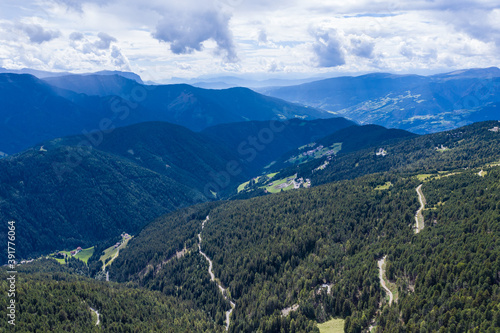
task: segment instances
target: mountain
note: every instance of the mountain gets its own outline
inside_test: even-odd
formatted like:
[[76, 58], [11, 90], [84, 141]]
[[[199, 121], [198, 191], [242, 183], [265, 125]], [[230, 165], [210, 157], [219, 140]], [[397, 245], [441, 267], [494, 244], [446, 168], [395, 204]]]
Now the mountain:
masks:
[[[124, 231], [134, 234], [148, 222], [164, 213], [201, 202], [228, 197], [240, 183], [261, 171], [259, 165], [250, 163], [233, 148], [204, 133], [197, 133], [178, 125], [160, 122], [147, 122], [100, 132], [94, 132], [46, 141], [25, 151], [0, 160], [0, 218], [16, 221], [20, 229], [18, 239], [30, 243], [17, 253], [22, 257], [28, 257], [64, 248], [85, 247], [110, 239]], [[288, 124], [283, 122], [273, 122], [276, 128], [290, 127], [276, 134], [276, 142], [269, 144], [269, 152], [281, 153], [321, 132], [330, 133], [350, 125], [350, 121], [340, 118], [314, 121], [292, 120]], [[264, 122], [245, 122], [227, 130], [233, 134], [223, 139], [252, 134], [252, 130], [264, 128]], [[264, 155], [256, 161], [268, 163]], [[218, 133], [218, 129], [208, 129], [207, 133]], [[247, 132], [240, 131], [247, 125]]]
[[[310, 119], [319, 118], [329, 115], [322, 111], [289, 103], [278, 99], [261, 95], [245, 88], [236, 88], [225, 90], [206, 90], [185, 85], [159, 86], [146, 86], [118, 75], [84, 76], [71, 76], [53, 79], [62, 87], [55, 87], [30, 75], [0, 74], [0, 115], [4, 120], [0, 125], [0, 151], [7, 154], [19, 152], [42, 141], [69, 135], [126, 126], [147, 121], [166, 121], [185, 126], [193, 130], [200, 130], [213, 125], [239, 121], [299, 118]], [[101, 93], [105, 96], [84, 94]], [[76, 92], [66, 89], [67, 87], [77, 90]]]
[[83, 73], [79, 74], [67, 72], [56, 72], [44, 71], [27, 68], [19, 69], [20, 70], [7, 69], [0, 67], [0, 73], [23, 74], [27, 74], [32, 75], [40, 79], [44, 79], [51, 78], [69, 76], [78, 76], [82, 77], [90, 75], [96, 75], [103, 76], [112, 75], [116, 75], [133, 80], [141, 84], [144, 83], [143, 82], [140, 76], [132, 72], [114, 71], [105, 70], [92, 73]]
[[60, 76], [69, 75], [71, 74], [68, 72], [54, 72], [38, 70], [28, 68], [18, 69], [8, 69], [0, 67], [0, 73], [21, 74], [27, 74], [32, 75], [38, 78], [42, 79], [43, 78]]
[[[413, 137], [387, 146], [388, 155], [376, 157], [389, 161], [392, 167], [381, 174], [367, 169], [353, 179], [333, 182], [320, 186], [250, 199], [199, 205], [161, 217], [143, 229], [111, 265], [111, 278], [120, 282], [134, 283], [151, 290], [162, 290], [165, 296], [182, 295], [193, 302], [195, 311], [216, 304], [217, 300], [202, 297], [203, 284], [194, 278], [189, 284], [183, 283], [190, 273], [199, 272], [200, 260], [210, 261], [216, 282], [228, 290], [224, 294], [234, 305], [229, 324], [229, 332], [318, 332], [317, 323], [340, 317], [346, 332], [360, 332], [374, 325], [376, 331], [418, 331], [423, 327], [433, 331], [472, 330], [484, 331], [500, 329], [499, 293], [499, 226], [500, 134], [492, 130], [499, 122], [485, 122], [442, 133]], [[425, 203], [424, 228], [415, 234], [415, 214]], [[369, 163], [375, 163], [374, 157], [353, 152], [341, 157], [356, 156], [360, 168]], [[449, 149], [436, 150], [435, 143], [444, 139]], [[423, 191], [424, 199], [419, 199], [416, 189]], [[388, 300], [389, 293], [396, 299], [392, 304]], [[397, 160], [387, 160], [392, 154], [398, 156]]]
[[141, 85], [134, 81], [116, 76], [91, 76], [81, 77], [69, 76], [45, 80], [52, 85], [84, 94], [104, 96], [115, 95], [130, 101], [132, 105], [139, 105], [148, 110], [151, 120], [162, 120], [182, 125], [197, 131], [216, 124], [255, 120], [288, 119], [296, 117], [307, 119], [324, 118], [332, 116], [324, 111], [313, 108], [309, 108], [261, 95], [247, 88], [234, 88], [219, 90], [211, 90], [198, 88], [184, 84], [166, 85]]
[[[315, 170], [319, 166], [325, 163], [325, 159], [320, 159], [283, 170], [283, 174], [293, 174], [298, 173], [299, 177], [310, 178], [313, 185], [323, 184], [344, 179], [353, 179], [363, 175], [381, 172], [396, 171], [403, 173], [411, 173], [418, 172], [431, 174], [463, 168], [474, 168], [497, 161], [500, 154], [500, 137], [498, 133], [490, 130], [498, 126], [498, 121], [476, 123], [450, 131], [443, 132], [420, 136], [410, 136], [405, 139], [401, 139], [378, 143], [378, 145], [359, 150], [331, 159], [323, 169]], [[382, 150], [383, 154], [378, 153]]]
[[291, 165], [301, 163], [320, 158], [321, 154], [306, 153], [313, 151], [335, 150], [334, 156], [339, 156], [370, 147], [376, 147], [396, 141], [402, 141], [409, 138], [417, 136], [417, 135], [404, 130], [390, 129], [377, 125], [361, 125], [363, 126], [354, 125], [337, 131], [330, 135], [324, 137], [309, 141], [307, 145], [294, 149], [282, 155], [270, 169], [276, 171], [290, 166]]
[[293, 119], [284, 121], [252, 121], [218, 125], [204, 129], [201, 133], [209, 138], [225, 147], [229, 150], [238, 153], [238, 157], [252, 170], [253, 175], [259, 174], [263, 168], [274, 162], [277, 156], [281, 155], [288, 151], [355, 124], [351, 121], [338, 117], [336, 118], [313, 120], [309, 121], [297, 119]]
[[363, 124], [377, 124], [385, 127], [402, 129], [421, 134], [453, 129], [474, 122], [499, 119], [500, 95], [500, 71], [497, 67], [485, 69], [471, 69], [430, 76], [406, 75], [398, 75], [381, 73], [352, 77], [341, 77], [317, 81], [294, 86], [263, 89], [258, 90], [265, 94], [298, 103], [327, 110], [337, 115], [347, 117]]
[[81, 94], [104, 96], [116, 95], [122, 97], [126, 96], [138, 83], [136, 80], [130, 79], [118, 74], [100, 75], [94, 74], [96, 75], [71, 75], [47, 78], [43, 80], [53, 86], [68, 90]]
[[[218, 188], [216, 192], [228, 190], [231, 186], [248, 177], [248, 166], [244, 163], [240, 163], [236, 152], [214, 141], [202, 134], [194, 132], [181, 126], [163, 122], [146, 122], [116, 129], [109, 132], [97, 132], [87, 135], [74, 136], [56, 139], [43, 143], [44, 149], [50, 150], [55, 148], [67, 146], [77, 146], [81, 144], [90, 145], [96, 150], [102, 151], [124, 159], [137, 165], [173, 179], [184, 185], [204, 193], [206, 197], [213, 197], [207, 185], [217, 181], [217, 175], [226, 171], [231, 161], [237, 161], [238, 174], [232, 174], [230, 182], [223, 188]], [[210, 187], [213, 191], [216, 187]]]
[[[495, 331], [500, 329], [499, 290], [500, 142], [499, 123], [491, 121], [474, 124], [450, 131], [418, 136], [399, 130], [390, 130], [375, 126], [356, 126], [343, 129], [316, 141], [325, 144], [350, 139], [345, 146], [322, 170], [301, 169], [316, 162], [302, 163], [295, 172], [308, 172], [315, 186], [251, 199], [207, 202], [201, 197], [182, 208], [190, 193], [200, 195], [195, 189], [183, 188], [173, 179], [147, 168], [157, 164], [142, 159], [170, 158], [180, 145], [165, 145], [170, 135], [182, 136], [190, 150], [197, 146], [196, 136], [206, 137], [171, 124], [152, 123], [140, 124], [103, 134], [117, 136], [93, 148], [73, 146], [81, 137], [61, 138], [0, 161], [0, 219], [16, 219], [16, 242], [25, 246], [16, 248], [16, 258], [46, 240], [54, 248], [82, 246], [81, 236], [96, 242], [107, 233], [135, 230], [134, 236], [109, 266], [110, 282], [94, 281], [77, 274], [90, 274], [91, 268], [73, 258], [60, 270], [53, 261], [39, 260], [18, 266], [19, 294], [29, 303], [19, 302], [22, 330], [32, 331], [35, 324], [54, 330], [93, 325], [90, 307], [101, 312], [102, 330], [222, 331], [226, 324], [229, 332], [319, 332], [318, 325], [333, 319], [348, 332], [360, 332], [372, 326], [376, 332], [409, 331]], [[137, 152], [151, 148], [150, 155], [141, 151], [139, 160], [125, 150], [138, 139]], [[152, 215], [177, 204], [181, 208], [160, 217]], [[5, 280], [8, 272], [2, 267], [0, 274]], [[31, 316], [43, 316], [39, 321], [30, 321]], [[371, 137], [378, 145], [364, 142]], [[149, 216], [151, 223], [143, 223], [142, 219]], [[92, 261], [98, 264], [99, 250]], [[376, 155], [381, 147], [385, 155]], [[213, 149], [205, 154], [218, 154]]]
[[[21, 151], [41, 141], [81, 132], [85, 129], [90, 130], [99, 124], [98, 120], [112, 113], [106, 113], [106, 108], [102, 100], [94, 98], [85, 98], [76, 103], [62, 97], [60, 93], [44, 82], [30, 75], [0, 74], [0, 102], [1, 106], [0, 115], [3, 120], [0, 124], [0, 151], [10, 154]], [[74, 93], [66, 91], [64, 94], [76, 97]]]
[[[87, 147], [62, 146], [45, 150], [32, 149], [0, 160], [0, 217], [6, 221], [15, 220], [17, 229], [16, 240], [26, 245], [18, 248], [16, 254], [20, 258], [32, 257], [38, 254], [80, 246], [87, 247], [120, 234], [124, 231], [131, 233], [137, 232], [143, 225], [160, 215], [179, 208], [208, 200], [201, 191], [188, 187], [174, 179], [147, 169], [118, 156]], [[1, 239], [6, 239], [6, 229], [1, 232]]]
[[277, 78], [263, 79], [265, 80], [248, 77], [223, 76], [203, 76], [189, 79], [173, 77], [169, 80], [164, 81], [163, 83], [174, 84], [188, 84], [196, 87], [208, 89], [224, 89], [236, 87], [245, 87], [253, 89], [274, 86], [272, 87], [297, 85], [298, 84], [315, 81], [318, 78], [301, 78], [293, 79], [289, 78], [283, 79]]

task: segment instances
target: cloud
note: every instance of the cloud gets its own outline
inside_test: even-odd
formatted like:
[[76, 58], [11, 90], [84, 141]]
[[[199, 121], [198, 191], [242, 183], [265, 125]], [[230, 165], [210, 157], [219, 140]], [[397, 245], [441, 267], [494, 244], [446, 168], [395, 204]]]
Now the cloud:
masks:
[[214, 9], [193, 9], [190, 11], [183, 11], [178, 9], [163, 13], [163, 17], [158, 23], [156, 27], [156, 31], [151, 34], [156, 39], [163, 42], [170, 43], [170, 49], [175, 54], [189, 54], [203, 49], [203, 41], [212, 40], [216, 42], [219, 54], [223, 55], [226, 61], [231, 62], [237, 62], [237, 57], [232, 34], [229, 28], [230, 15], [221, 11]]
[[266, 31], [263, 29], [262, 28], [259, 32], [258, 39], [259, 44], [266, 44], [268, 43], [268, 39]]
[[113, 45], [111, 50], [111, 54], [110, 54], [113, 59], [112, 61], [115, 66], [123, 69], [130, 70], [131, 68], [130, 64], [128, 60], [122, 53], [120, 49], [115, 45]]
[[29, 38], [31, 42], [39, 44], [55, 39], [61, 35], [60, 31], [56, 30], [45, 30], [41, 25], [37, 24], [30, 24], [18, 23], [17, 28], [23, 31]]
[[73, 10], [80, 13], [83, 13], [83, 7], [82, 9], [83, 4], [88, 3], [94, 3], [100, 5], [104, 5], [110, 2], [107, 0], [53, 0], [57, 3], [65, 6], [69, 9]]
[[462, 10], [458, 10], [451, 12], [445, 12], [437, 17], [445, 22], [445, 23], [450, 24], [454, 27], [456, 31], [464, 32], [471, 37], [484, 42], [493, 42], [500, 49], [500, 23], [500, 7], [493, 10], [478, 8], [474, 9]]
[[113, 37], [103, 32], [99, 32], [98, 34], [99, 40], [94, 43], [95, 47], [101, 50], [105, 50], [109, 49], [112, 42], [116, 42], [117, 41], [116, 38]]
[[438, 58], [438, 53], [437, 49], [429, 46], [413, 45], [409, 45], [411, 44], [405, 42], [401, 45], [399, 50], [400, 54], [407, 58], [407, 59], [411, 61], [415, 61], [429, 63], [435, 62]]
[[69, 37], [71, 41], [79, 41], [83, 39], [84, 39], [84, 35], [82, 33], [78, 32], [75, 32], [71, 33]]
[[351, 49], [352, 53], [357, 56], [359, 57], [368, 58], [372, 58], [375, 44], [372, 42], [366, 39], [359, 37], [354, 37], [350, 39]]
[[313, 30], [310, 30], [310, 34], [317, 40], [313, 43], [312, 48], [314, 55], [313, 61], [317, 67], [337, 67], [345, 64], [345, 58], [338, 35], [335, 29], [330, 29], [326, 31], [321, 29], [317, 29]]

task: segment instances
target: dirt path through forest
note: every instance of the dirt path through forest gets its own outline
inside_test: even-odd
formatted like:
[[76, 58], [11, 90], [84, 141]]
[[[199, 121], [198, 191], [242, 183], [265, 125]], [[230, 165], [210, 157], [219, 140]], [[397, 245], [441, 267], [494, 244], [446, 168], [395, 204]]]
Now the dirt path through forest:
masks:
[[[235, 303], [229, 300], [226, 289], [222, 287], [221, 283], [217, 280], [216, 281], [215, 276], [213, 272], [213, 263], [211, 259], [201, 250], [201, 241], [202, 243], [201, 231], [198, 235], [199, 241], [198, 245], [200, 254], [209, 262], [209, 269], [208, 271], [211, 278], [211, 281], [215, 281], [217, 284], [221, 293], [222, 293], [223, 297], [230, 302], [231, 308], [230, 310], [226, 311], [226, 332], [229, 328], [230, 324], [230, 317], [232, 312], [235, 307]], [[203, 220], [202, 227], [202, 231], [203, 231], [205, 224], [209, 221], [209, 217], [208, 215], [204, 221]]]
[[379, 273], [379, 277], [380, 283], [383, 288], [389, 296], [389, 305], [391, 305], [394, 297], [393, 294], [387, 286], [384, 279], [385, 274], [385, 270], [383, 267], [385, 263], [386, 256], [383, 257], [383, 258], [378, 261]]
[[415, 233], [419, 233], [420, 231], [424, 229], [425, 224], [424, 223], [423, 211], [425, 207], [426, 201], [425, 197], [422, 191], [422, 185], [424, 184], [420, 184], [416, 189], [419, 198], [420, 206], [415, 215], [415, 219], [416, 223], [415, 228]]

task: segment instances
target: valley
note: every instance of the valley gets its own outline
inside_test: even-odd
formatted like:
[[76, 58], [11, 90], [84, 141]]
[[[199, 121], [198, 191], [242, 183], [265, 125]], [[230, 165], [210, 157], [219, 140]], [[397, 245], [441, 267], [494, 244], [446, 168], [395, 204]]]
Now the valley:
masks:
[[[210, 91], [183, 85], [154, 87], [141, 107], [145, 112], [161, 99], [170, 112], [184, 110], [189, 115], [145, 118], [108, 130], [66, 136], [55, 130], [31, 147], [0, 158], [0, 219], [17, 221], [19, 242], [26, 245], [19, 249], [19, 315], [20, 331], [85, 331], [258, 332], [335, 332], [494, 331], [500, 329], [499, 292], [500, 138], [497, 119], [428, 134], [443, 128], [434, 122], [420, 134], [376, 125], [360, 125], [339, 116], [320, 120], [321, 111], [262, 96], [244, 89]], [[29, 84], [47, 98], [86, 113], [78, 101], [126, 97], [125, 91], [134, 87], [147, 88], [138, 81], [112, 75], [108, 77], [61, 77], [40, 82], [31, 77], [9, 77], [17, 85]], [[385, 95], [378, 105], [375, 94], [348, 107], [352, 116], [362, 108], [387, 110], [387, 104], [427, 103], [430, 96], [413, 90], [400, 96]], [[373, 86], [386, 82], [394, 88], [411, 84], [421, 87], [426, 78], [381, 76], [374, 76]], [[215, 121], [192, 122], [192, 105], [203, 105], [205, 117], [216, 110], [225, 116]], [[253, 120], [246, 115], [252, 107], [263, 112]], [[175, 124], [162, 121], [171, 117], [183, 120]], [[9, 273], [2, 267], [0, 274], [4, 278]]]

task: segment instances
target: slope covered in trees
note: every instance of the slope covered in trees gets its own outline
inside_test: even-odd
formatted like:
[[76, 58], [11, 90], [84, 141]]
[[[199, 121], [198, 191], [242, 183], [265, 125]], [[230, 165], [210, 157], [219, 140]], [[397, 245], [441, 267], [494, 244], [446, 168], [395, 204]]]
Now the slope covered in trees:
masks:
[[[393, 143], [381, 143], [374, 147], [365, 149], [335, 158], [322, 170], [314, 170], [324, 163], [324, 159], [309, 162], [297, 167], [291, 167], [282, 171], [283, 175], [298, 173], [299, 177], [310, 178], [313, 185], [322, 184], [338, 180], [355, 178], [363, 175], [380, 172], [395, 171], [409, 173], [436, 173], [440, 171], [477, 167], [492, 162], [498, 161], [500, 153], [500, 134], [489, 130], [500, 124], [495, 121], [477, 123], [450, 131], [415, 137]], [[376, 155], [381, 148], [385, 151], [386, 156]]]
[[[0, 160], [0, 218], [17, 221], [21, 227], [19, 237], [28, 244], [19, 250], [19, 257], [25, 258], [58, 250], [92, 246], [116, 236], [125, 231], [133, 234], [148, 222], [165, 213], [190, 205], [225, 197], [240, 183], [259, 171], [259, 165], [250, 163], [232, 146], [226, 142], [219, 142], [207, 134], [197, 133], [181, 126], [160, 122], [147, 122], [126, 127], [47, 141], [24, 152]], [[289, 128], [277, 134], [267, 149], [269, 153], [280, 153], [311, 138], [315, 132], [330, 133], [352, 123], [342, 118], [312, 121], [292, 120], [287, 123], [274, 121], [274, 125]], [[232, 138], [236, 135], [242, 139], [254, 132], [257, 137], [263, 123], [247, 122], [224, 132]], [[272, 157], [259, 151], [260, 162], [268, 163]], [[298, 132], [303, 133], [299, 138], [289, 140]], [[6, 237], [5, 231], [0, 231], [0, 236]], [[248, 131], [239, 131], [246, 126]]]
[[[208, 200], [200, 191], [181, 184], [175, 180], [108, 153], [85, 147], [64, 146], [44, 151], [32, 150], [4, 159], [0, 159], [0, 218], [4, 221], [16, 220], [18, 229], [17, 236], [19, 243], [24, 245], [17, 249], [17, 258], [25, 258], [45, 254], [58, 250], [90, 247], [101, 241], [114, 237], [125, 231], [133, 234], [151, 220], [172, 210]], [[3, 227], [0, 231], [1, 240], [7, 240], [7, 229]], [[5, 251], [1, 261], [6, 262]]]
[[307, 152], [309, 150], [318, 149], [321, 145], [327, 149], [333, 149], [334, 145], [339, 145], [335, 155], [343, 155], [370, 147], [375, 147], [390, 144], [417, 136], [414, 134], [403, 130], [389, 129], [376, 125], [365, 125], [363, 126], [351, 126], [337, 131], [331, 134], [309, 142], [309, 145], [291, 150], [281, 156], [271, 168], [273, 170], [279, 170], [298, 163], [296, 157]]
[[[18, 267], [17, 286], [15, 332], [182, 332], [223, 332], [223, 327], [214, 323], [205, 312], [192, 309], [192, 305], [177, 298], [149, 290], [129, 288], [115, 283], [100, 282], [69, 273], [62, 266], [51, 260], [44, 260]], [[6, 293], [8, 288], [5, 269], [0, 269], [1, 291]], [[0, 322], [0, 330], [9, 331], [12, 327], [5, 319]], [[1, 297], [0, 304], [4, 310], [7, 306], [8, 297]], [[98, 311], [100, 324], [96, 326], [97, 319], [91, 309]]]
[[390, 249], [388, 273], [390, 279], [398, 281], [400, 299], [397, 304], [384, 312], [379, 321], [379, 332], [393, 331], [486, 332], [497, 332], [500, 328], [500, 239], [500, 168], [489, 168], [486, 176], [480, 178], [475, 171], [465, 172], [461, 174], [432, 180], [423, 186], [429, 208], [425, 211], [426, 229], [409, 243], [395, 243]]
[[251, 121], [219, 125], [207, 128], [200, 133], [230, 150], [238, 154], [238, 158], [244, 161], [242, 162], [249, 167], [253, 175], [260, 173], [263, 168], [276, 161], [277, 158], [288, 151], [314, 141], [348, 127], [355, 123], [344, 118], [338, 117], [337, 118], [313, 120], [309, 121], [300, 119], [261, 121]]
[[[498, 133], [490, 131], [492, 122], [474, 125], [436, 137], [416, 138], [407, 163], [390, 171], [335, 182], [316, 187], [239, 201], [223, 202], [211, 207], [203, 206], [192, 207], [195, 213], [170, 215], [145, 228], [131, 243], [135, 243], [111, 266], [118, 281], [132, 281], [169, 295], [181, 286], [173, 283], [196, 263], [196, 236], [206, 215], [211, 216], [203, 231], [202, 249], [213, 261], [215, 275], [228, 290], [235, 305], [229, 330], [233, 332], [317, 332], [316, 324], [332, 317], [345, 317], [345, 332], [359, 332], [373, 324], [379, 332], [394, 331], [440, 330], [445, 332], [498, 330], [498, 292], [499, 288], [497, 251], [499, 234], [499, 169], [486, 163], [500, 160], [498, 149]], [[415, 213], [420, 206], [415, 189], [421, 182], [420, 172], [435, 171], [433, 179], [423, 185], [423, 192], [427, 197], [426, 228], [418, 234], [414, 234]], [[398, 301], [389, 306], [379, 282], [377, 260], [387, 255], [387, 278], [398, 288]], [[142, 273], [147, 266], [165, 262], [173, 252], [191, 248], [190, 254], [168, 262], [153, 274], [143, 277]], [[446, 139], [445, 144], [454, 155], [435, 150], [438, 139]], [[203, 299], [197, 306], [209, 308], [218, 302], [215, 297]], [[164, 244], [160, 241], [168, 232], [176, 242]], [[480, 177], [476, 167], [483, 167], [487, 176]], [[294, 309], [287, 317], [281, 311], [287, 308]], [[190, 295], [203, 288], [199, 282]], [[150, 252], [148, 244], [155, 244], [156, 249]], [[454, 171], [437, 173], [443, 168]], [[391, 163], [402, 160], [402, 154]]]

